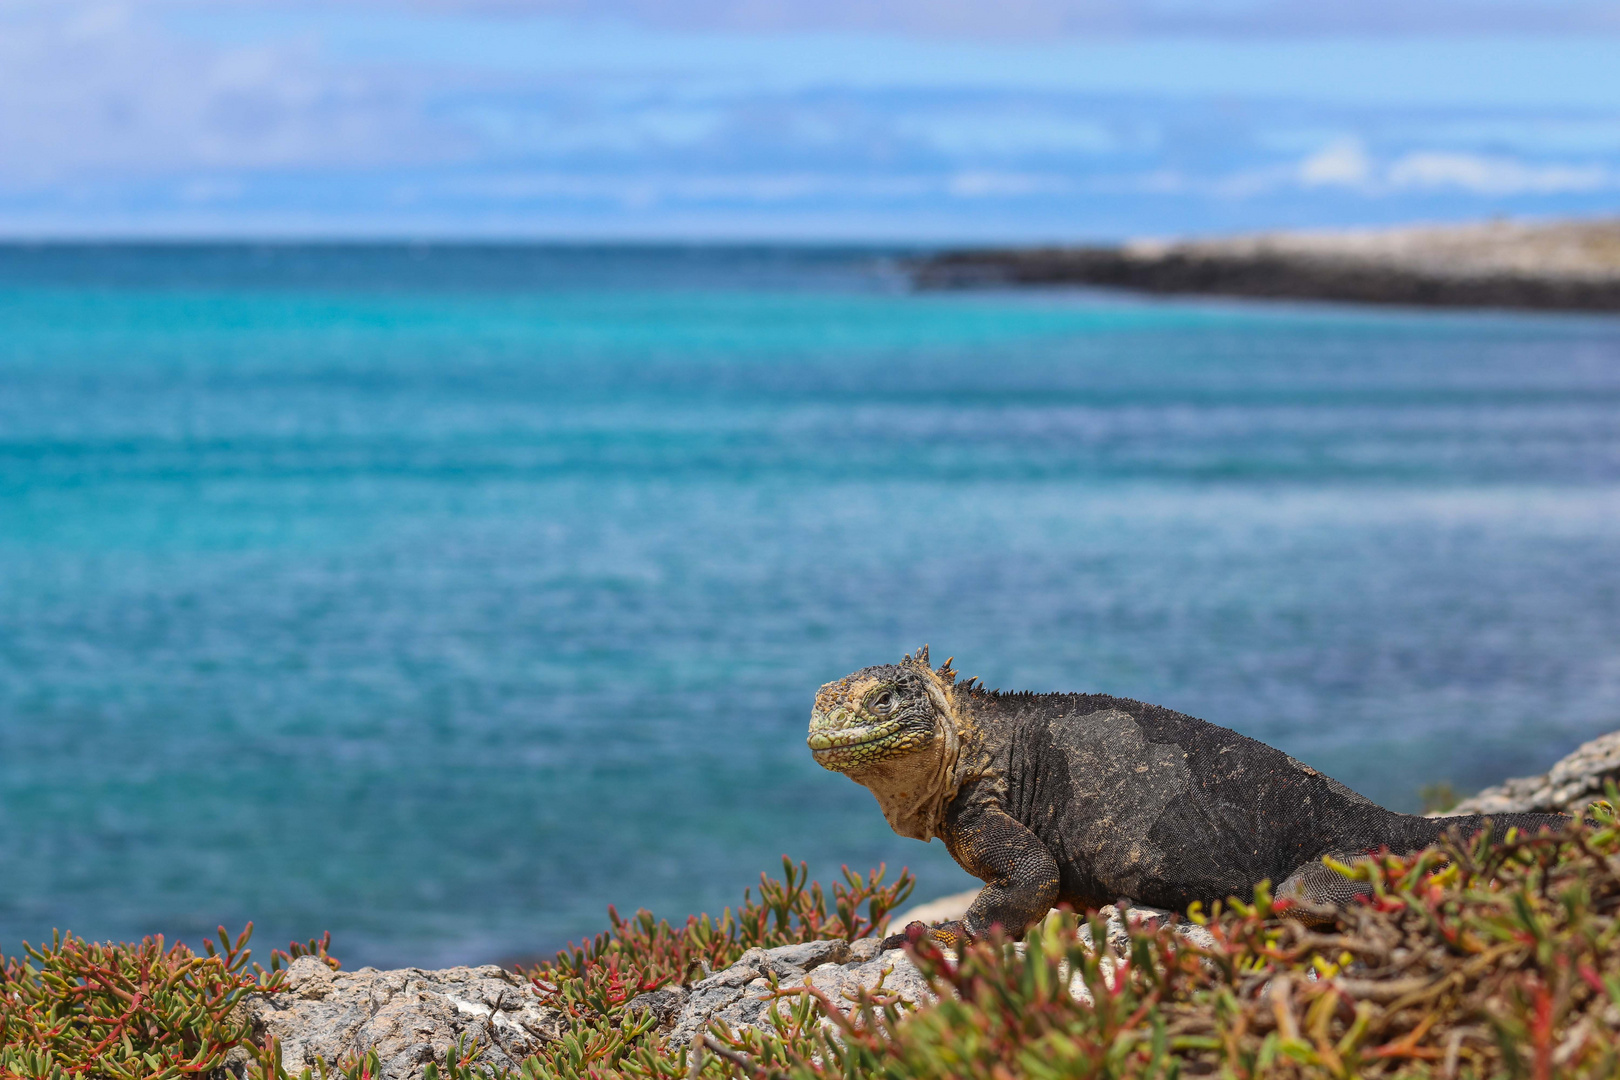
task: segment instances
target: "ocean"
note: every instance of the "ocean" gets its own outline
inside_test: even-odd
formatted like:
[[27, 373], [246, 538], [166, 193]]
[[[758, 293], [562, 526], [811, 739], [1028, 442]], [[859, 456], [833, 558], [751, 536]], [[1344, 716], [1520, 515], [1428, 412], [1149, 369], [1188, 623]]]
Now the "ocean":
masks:
[[605, 926], [607, 904], [678, 918], [730, 904], [786, 852], [826, 879], [841, 865], [912, 867], [922, 896], [970, 886], [942, 848], [893, 836], [867, 792], [812, 763], [802, 738], [817, 685], [924, 644], [994, 687], [1107, 692], [1161, 703], [1268, 741], [1394, 808], [1416, 809], [1422, 785], [1446, 780], [1462, 791], [1544, 768], [1581, 741], [1620, 726], [1620, 318], [1153, 299], [1086, 291], [920, 293], [909, 289], [898, 251], [826, 247], [84, 246], [0, 247], [0, 951], [66, 928], [91, 938], [184, 937], [255, 921], [260, 949], [329, 931], [345, 964], [434, 966], [538, 956]]

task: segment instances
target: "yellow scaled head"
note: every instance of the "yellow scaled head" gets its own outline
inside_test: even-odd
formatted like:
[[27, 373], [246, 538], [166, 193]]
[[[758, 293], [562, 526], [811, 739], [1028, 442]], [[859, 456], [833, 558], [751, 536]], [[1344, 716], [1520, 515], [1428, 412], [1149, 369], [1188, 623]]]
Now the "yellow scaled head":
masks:
[[906, 656], [899, 664], [869, 667], [821, 687], [815, 699], [807, 742], [817, 762], [829, 770], [853, 774], [933, 747], [945, 714], [948, 665], [938, 674], [930, 670], [926, 646], [914, 656]]

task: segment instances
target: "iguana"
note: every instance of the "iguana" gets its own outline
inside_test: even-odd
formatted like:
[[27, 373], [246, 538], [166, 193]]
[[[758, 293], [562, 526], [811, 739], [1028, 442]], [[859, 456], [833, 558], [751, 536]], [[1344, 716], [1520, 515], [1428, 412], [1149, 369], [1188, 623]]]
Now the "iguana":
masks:
[[[1090, 909], [1124, 899], [1169, 910], [1251, 894], [1267, 878], [1307, 916], [1357, 896], [1357, 884], [1323, 863], [1324, 855], [1348, 861], [1382, 848], [1405, 854], [1434, 842], [1449, 828], [1471, 833], [1486, 826], [1484, 816], [1429, 818], [1391, 812], [1281, 751], [1222, 727], [1154, 705], [1098, 694], [1003, 693], [957, 678], [950, 661], [933, 671], [926, 646], [897, 664], [869, 667], [820, 687], [806, 740], [817, 762], [871, 789], [895, 832], [927, 842], [937, 835], [963, 869], [988, 883], [962, 920], [931, 929], [930, 935], [947, 944], [979, 938], [996, 925], [1019, 935], [1059, 903]], [[1560, 827], [1568, 819], [1550, 814], [1502, 814], [1493, 817], [1497, 830]]]

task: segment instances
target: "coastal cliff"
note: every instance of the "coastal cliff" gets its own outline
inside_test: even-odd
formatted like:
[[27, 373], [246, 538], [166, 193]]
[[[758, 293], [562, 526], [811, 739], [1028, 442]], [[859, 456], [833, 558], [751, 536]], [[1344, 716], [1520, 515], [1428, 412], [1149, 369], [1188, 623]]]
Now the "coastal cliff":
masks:
[[978, 249], [941, 252], [913, 263], [914, 282], [922, 288], [963, 288], [1030, 285], [1084, 285], [1122, 288], [1153, 293], [1327, 300], [1406, 305], [1604, 311], [1620, 311], [1620, 219], [1539, 223], [1496, 221], [1481, 224], [1350, 231], [1282, 232], [1206, 240], [1137, 240], [1114, 246]]

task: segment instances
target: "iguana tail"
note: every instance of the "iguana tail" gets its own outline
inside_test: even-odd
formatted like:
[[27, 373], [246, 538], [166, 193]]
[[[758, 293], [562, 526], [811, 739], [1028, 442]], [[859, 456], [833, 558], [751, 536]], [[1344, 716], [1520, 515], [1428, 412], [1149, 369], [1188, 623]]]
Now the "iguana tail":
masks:
[[1562, 829], [1572, 820], [1562, 814], [1504, 813], [1491, 815], [1465, 815], [1433, 818], [1401, 815], [1404, 836], [1375, 848], [1331, 852], [1299, 867], [1278, 886], [1275, 896], [1295, 902], [1294, 916], [1310, 924], [1331, 923], [1334, 911], [1372, 893], [1367, 884], [1347, 877], [1322, 862], [1325, 857], [1347, 865], [1381, 849], [1398, 850], [1403, 854], [1421, 850], [1450, 833], [1468, 841], [1490, 826], [1496, 838], [1504, 837], [1510, 828], [1525, 832]]

